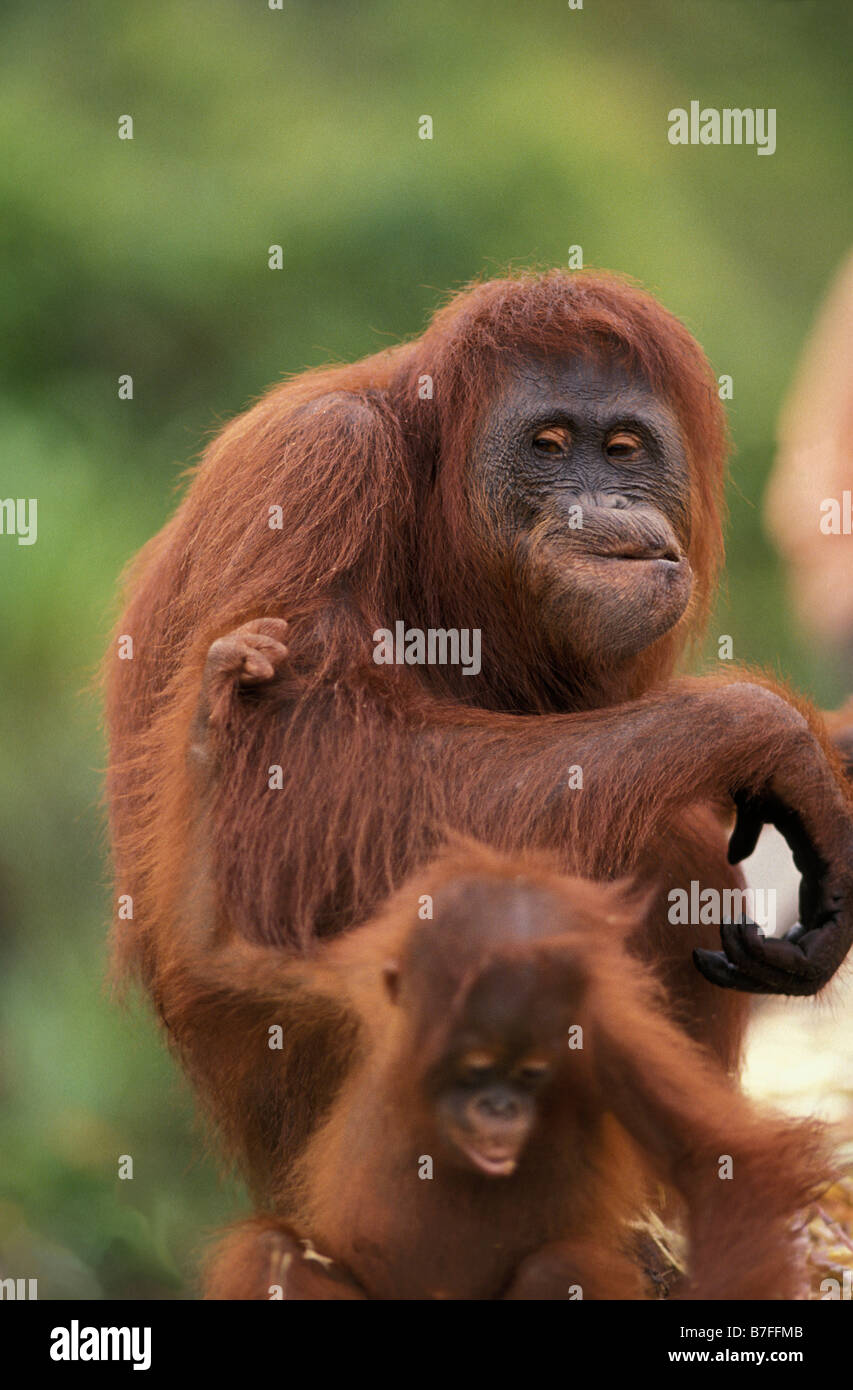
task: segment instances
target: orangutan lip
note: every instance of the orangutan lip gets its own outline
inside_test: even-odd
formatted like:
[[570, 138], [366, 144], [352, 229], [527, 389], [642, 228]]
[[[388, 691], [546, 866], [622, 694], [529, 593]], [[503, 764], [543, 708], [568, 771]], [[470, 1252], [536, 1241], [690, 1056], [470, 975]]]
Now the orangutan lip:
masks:
[[514, 1172], [517, 1165], [517, 1158], [503, 1150], [490, 1155], [477, 1150], [473, 1147], [463, 1146], [466, 1154], [480, 1171], [490, 1176], [509, 1176]]

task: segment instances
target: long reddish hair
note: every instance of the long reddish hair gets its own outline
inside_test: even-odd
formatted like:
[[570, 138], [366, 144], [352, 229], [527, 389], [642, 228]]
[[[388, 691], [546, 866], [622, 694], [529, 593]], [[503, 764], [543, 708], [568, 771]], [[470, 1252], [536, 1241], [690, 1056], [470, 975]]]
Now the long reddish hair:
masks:
[[[482, 675], [475, 682], [457, 679], [453, 694], [509, 714], [596, 707], [640, 694], [666, 677], [707, 611], [721, 552], [721, 490], [727, 440], [716, 384], [704, 355], [688, 331], [648, 294], [612, 274], [547, 272], [475, 283], [450, 298], [421, 337], [353, 364], [305, 372], [270, 391], [251, 410], [231, 421], [207, 449], [172, 521], [139, 554], [126, 579], [129, 603], [117, 632], [134, 637], [134, 660], [107, 662], [111, 768], [108, 782], [119, 891], [134, 893], [139, 928], [133, 940], [147, 941], [146, 927], [168, 921], [185, 856], [192, 799], [179, 749], [186, 749], [198, 685], [210, 641], [252, 617], [286, 616], [291, 622], [293, 671], [299, 676], [306, 711], [312, 696], [324, 703], [322, 719], [234, 735], [231, 786], [247, 785], [262, 761], [287, 762], [295, 809], [309, 801], [322, 757], [330, 701], [345, 702], [353, 728], [369, 729], [366, 701], [372, 689], [392, 724], [398, 716], [417, 716], [425, 688], [446, 696], [449, 668], [384, 668], [381, 684], [373, 661], [372, 633], [399, 618], [417, 626], [481, 626], [485, 651]], [[547, 651], [527, 633], [523, 603], [509, 573], [489, 593], [479, 586], [467, 515], [464, 464], [479, 414], [512, 362], [531, 353], [618, 357], [672, 404], [685, 438], [690, 468], [691, 560], [696, 596], [684, 620], [608, 683], [607, 671], [592, 689], [582, 672], [555, 673]], [[247, 800], [232, 808], [224, 872], [232, 902], [240, 896], [241, 880], [266, 863], [261, 882], [241, 884], [268, 934], [306, 940], [316, 931], [317, 904], [330, 901], [336, 882], [360, 876], [352, 864], [340, 862], [354, 824], [363, 841], [388, 839], [382, 882], [398, 852], [400, 814], [391, 771], [375, 768], [366, 734], [352, 746], [352, 785], [342, 786], [321, 846], [296, 818], [286, 828], [260, 827], [261, 809]], [[272, 926], [282, 909], [272, 882], [277, 852], [288, 860], [295, 896], [288, 925]], [[376, 890], [375, 873], [359, 899], [369, 903]], [[372, 784], [370, 815], [364, 807], [364, 782]], [[376, 820], [384, 794], [388, 826]]]

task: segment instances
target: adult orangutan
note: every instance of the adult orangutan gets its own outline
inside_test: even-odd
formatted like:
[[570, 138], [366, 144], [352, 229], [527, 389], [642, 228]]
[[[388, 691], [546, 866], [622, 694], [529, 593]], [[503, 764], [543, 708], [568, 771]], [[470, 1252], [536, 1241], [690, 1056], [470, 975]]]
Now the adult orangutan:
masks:
[[[692, 336], [649, 295], [605, 274], [552, 273], [481, 283], [450, 300], [421, 338], [351, 366], [306, 373], [271, 392], [212, 442], [176, 515], [140, 554], [108, 666], [109, 780], [118, 890], [133, 897], [133, 920], [117, 927], [121, 966], [136, 965], [198, 1085], [259, 1190], [283, 1191], [285, 1171], [346, 1074], [357, 1031], [343, 1001], [336, 1007], [299, 987], [298, 957], [322, 951], [323, 941], [365, 923], [406, 875], [427, 864], [449, 829], [503, 850], [550, 849], [567, 872], [603, 879], [629, 872], [657, 887], [632, 949], [652, 963], [667, 992], [672, 1017], [731, 1066], [736, 1062], [747, 992], [815, 993], [833, 976], [853, 936], [853, 819], [838, 765], [818, 716], [766, 684], [733, 672], [724, 678], [674, 679], [678, 655], [703, 623], [720, 557], [725, 430], [715, 382]], [[749, 922], [687, 932], [667, 921], [667, 891], [697, 879], [704, 887], [738, 888], [736, 861], [749, 853], [764, 821], [782, 829], [803, 873], [802, 926], [784, 940], [764, 939]], [[482, 664], [378, 664], [383, 631], [481, 633]], [[281, 1050], [271, 1050], [269, 1028], [281, 1024]]]

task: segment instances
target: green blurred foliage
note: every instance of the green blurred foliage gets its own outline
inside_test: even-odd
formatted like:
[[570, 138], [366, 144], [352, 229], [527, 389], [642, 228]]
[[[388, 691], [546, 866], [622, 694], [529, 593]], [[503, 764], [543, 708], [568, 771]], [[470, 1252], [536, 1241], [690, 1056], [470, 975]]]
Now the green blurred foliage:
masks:
[[[835, 673], [791, 630], [779, 567], [762, 533], [758, 507], [773, 454], [774, 420], [816, 306], [848, 244], [851, 12], [846, 0], [586, 0], [581, 12], [558, 0], [288, 1], [276, 12], [263, 0], [149, 0], [143, 5], [5, 2], [0, 23], [0, 236], [5, 275], [0, 311], [5, 349], [0, 375], [3, 496], [39, 498], [39, 542], [27, 548], [1, 537], [3, 785], [0, 884], [2, 1038], [0, 1160], [0, 1274], [40, 1278], [40, 1296], [172, 1297], [192, 1294], [196, 1254], [207, 1230], [241, 1207], [240, 1189], [219, 1179], [193, 1118], [188, 1093], [143, 1007], [119, 1008], [104, 984], [110, 899], [99, 791], [104, 755], [92, 680], [108, 634], [119, 570], [169, 513], [181, 473], [216, 427], [283, 374], [327, 360], [349, 360], [419, 330], [443, 294], [472, 276], [514, 264], [565, 264], [570, 244], [581, 243], [586, 263], [622, 270], [645, 282], [700, 338], [717, 370], [734, 376], [728, 585], [710, 633], [732, 633], [736, 657], [780, 670], [825, 703], [840, 694]], [[778, 150], [769, 158], [747, 148], [671, 147], [666, 140], [668, 110], [697, 98], [704, 104], [777, 108]], [[117, 376], [133, 374], [134, 401], [118, 401]], [[133, 1182], [117, 1180], [119, 1154], [134, 1156]], [[284, 246], [284, 271], [267, 269], [269, 244]], [[134, 141], [116, 138], [121, 114], [134, 116]], [[434, 140], [417, 138], [420, 115], [433, 116]]]

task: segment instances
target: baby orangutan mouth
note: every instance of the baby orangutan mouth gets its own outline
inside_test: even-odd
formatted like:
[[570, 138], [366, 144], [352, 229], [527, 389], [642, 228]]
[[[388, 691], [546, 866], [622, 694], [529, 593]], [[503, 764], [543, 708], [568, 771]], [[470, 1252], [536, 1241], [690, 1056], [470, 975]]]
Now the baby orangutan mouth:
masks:
[[477, 1168], [486, 1175], [498, 1177], [512, 1175], [517, 1166], [517, 1155], [513, 1152], [497, 1149], [489, 1153], [478, 1149], [472, 1145], [468, 1145], [460, 1139], [458, 1143], [460, 1148]]
[[508, 1177], [514, 1173], [533, 1126], [536, 1110], [526, 1094], [514, 1094], [510, 1087], [494, 1086], [477, 1090], [458, 1107], [458, 1091], [442, 1099], [438, 1109], [457, 1113], [446, 1114], [446, 1137], [461, 1155], [477, 1170], [490, 1177]]

